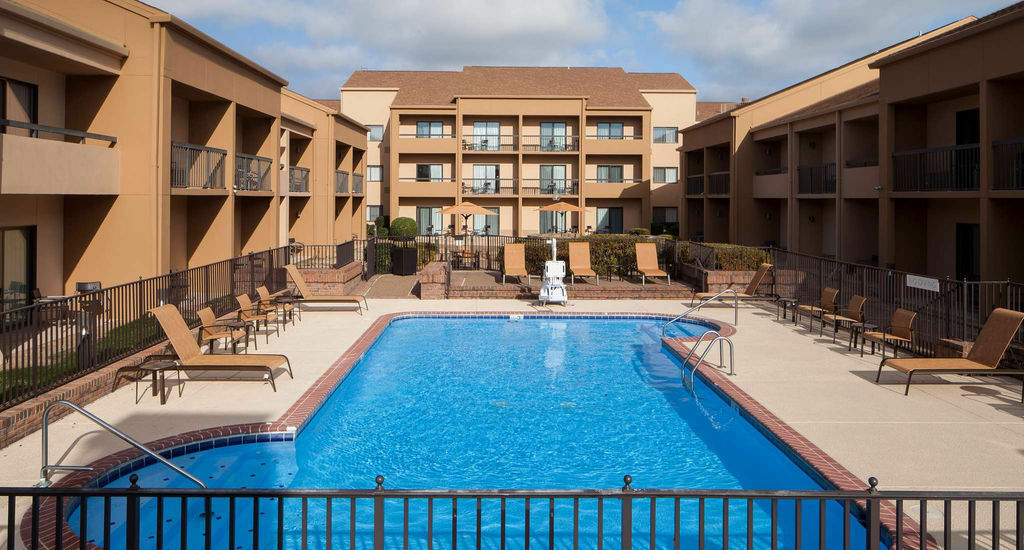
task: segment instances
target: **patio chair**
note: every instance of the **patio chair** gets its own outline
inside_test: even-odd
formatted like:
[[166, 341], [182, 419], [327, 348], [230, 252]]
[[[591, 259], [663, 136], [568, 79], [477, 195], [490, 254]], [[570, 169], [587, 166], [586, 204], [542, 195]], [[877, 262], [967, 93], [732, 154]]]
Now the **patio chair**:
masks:
[[657, 253], [657, 249], [655, 243], [636, 243], [635, 246], [637, 270], [641, 271], [642, 279], [642, 286], [645, 286], [646, 281], [646, 277], [666, 277], [667, 284], [671, 284], [670, 274], [659, 268]]
[[863, 358], [863, 351], [864, 339], [872, 342], [872, 354], [873, 356], [876, 342], [882, 344], [882, 359], [885, 360], [885, 348], [886, 342], [891, 342], [894, 350], [893, 358], [897, 358], [897, 343], [902, 342], [912, 344], [914, 334], [912, 328], [917, 313], [906, 309], [898, 308], [893, 315], [889, 326], [882, 331], [873, 331], [865, 332], [862, 336], [860, 354]]
[[810, 319], [808, 330], [813, 332], [813, 321], [816, 316], [822, 319], [824, 314], [834, 314], [836, 311], [836, 300], [839, 292], [836, 288], [825, 287], [821, 294], [819, 305], [810, 305], [808, 304], [798, 305], [795, 311], [796, 318], [795, 323], [799, 324], [799, 319], [802, 313], [808, 315]]
[[276, 311], [264, 311], [254, 305], [246, 294], [242, 294], [235, 297], [240, 307], [237, 318], [239, 321], [252, 324], [256, 333], [258, 334], [261, 321], [263, 323], [265, 331], [266, 342], [269, 343], [269, 328], [271, 323], [274, 323], [275, 332], [279, 337], [279, 318]]
[[[276, 393], [274, 377], [275, 370], [281, 367], [285, 367], [290, 377], [294, 378], [288, 357], [278, 354], [248, 354], [244, 355], [222, 354], [203, 354], [199, 346], [177, 308], [172, 303], [149, 310], [157, 320], [168, 339], [170, 347], [175, 352], [171, 355], [151, 356], [150, 359], [177, 359], [180, 364], [180, 370], [197, 380], [208, 381], [253, 381], [268, 382]], [[125, 367], [117, 371], [117, 376], [132, 371], [138, 371], [137, 367]], [[238, 375], [246, 373], [256, 373], [258, 377]]]
[[525, 275], [528, 279], [528, 286], [531, 280], [530, 275], [526, 269], [525, 250], [525, 245], [522, 243], [506, 243], [504, 247], [502, 284], [505, 284], [505, 280], [507, 276], [515, 276], [519, 278], [521, 284], [521, 277]]
[[569, 267], [571, 275], [571, 283], [574, 284], [574, 278], [576, 275], [594, 277], [599, 286], [599, 275], [592, 269], [591, 264], [590, 247], [588, 242], [569, 242]]
[[283, 311], [285, 318], [283, 321], [286, 326], [289, 316], [294, 327], [295, 324], [295, 308], [293, 303], [275, 303], [274, 298], [266, 287], [262, 285], [256, 288], [260, 300], [259, 307], [265, 311]]
[[306, 283], [302, 275], [294, 264], [286, 264], [285, 268], [301, 297], [296, 301], [299, 303], [355, 303], [360, 314], [362, 314], [363, 307], [368, 311], [368, 306], [365, 297], [358, 295], [316, 295], [311, 292]]
[[[767, 299], [767, 296], [759, 296], [755, 295], [767, 273], [773, 268], [772, 264], [766, 263], [762, 263], [746, 288], [743, 292], [737, 294], [738, 299], [741, 300]], [[717, 292], [701, 292], [695, 293], [691, 300], [691, 306], [695, 299], [703, 302], [713, 297]], [[719, 299], [725, 301], [732, 298], [728, 295], [724, 295]]]
[[821, 330], [819, 331], [819, 335], [823, 335], [823, 327], [826, 322], [831, 322], [833, 326], [833, 343], [835, 343], [837, 333], [841, 325], [864, 322], [863, 309], [866, 302], [866, 298], [858, 295], [854, 295], [846, 308], [841, 308], [834, 313], [826, 314], [822, 316]]
[[210, 307], [200, 309], [197, 313], [201, 323], [197, 335], [197, 341], [200, 345], [209, 344], [208, 353], [213, 353], [215, 342], [223, 340], [226, 346], [229, 342], [232, 347], [232, 353], [237, 353], [237, 343], [246, 342], [246, 354], [248, 346], [248, 331], [243, 328], [238, 328], [218, 321], [216, 315]]
[[879, 382], [882, 369], [886, 366], [907, 374], [905, 395], [909, 395], [909, 390], [914, 374], [1011, 374], [1022, 375], [1022, 389], [1021, 402], [1024, 403], [1024, 369], [997, 369], [998, 365], [1024, 320], [1024, 313], [1002, 308], [995, 308], [986, 321], [966, 358], [882, 358], [875, 383]]

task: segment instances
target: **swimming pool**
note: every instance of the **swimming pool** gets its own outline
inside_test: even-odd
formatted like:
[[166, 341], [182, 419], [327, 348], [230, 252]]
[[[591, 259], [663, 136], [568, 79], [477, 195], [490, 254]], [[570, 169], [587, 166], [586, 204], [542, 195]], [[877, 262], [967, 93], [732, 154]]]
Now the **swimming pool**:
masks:
[[[213, 488], [374, 488], [374, 476], [384, 475], [388, 489], [609, 489], [621, 487], [624, 473], [632, 476], [634, 487], [669, 488], [818, 490], [827, 487], [698, 378], [692, 392], [681, 383], [680, 362], [662, 348], [660, 319], [502, 318], [413, 318], [394, 320], [294, 440], [223, 446], [172, 459]], [[450, 502], [436, 502], [430, 519], [423, 501], [410, 504], [409, 530], [422, 542], [429, 531], [438, 549], [451, 546]], [[140, 487], [188, 488], [189, 483], [158, 463], [137, 471]], [[509, 501], [505, 539], [510, 548], [525, 546], [525, 502]], [[272, 498], [257, 511], [259, 539], [272, 548], [280, 531]], [[287, 502], [281, 536], [287, 547], [299, 547], [302, 511], [298, 502]], [[331, 535], [338, 541], [349, 541], [352, 515], [347, 500], [332, 502]], [[722, 544], [722, 502], [706, 502], [705, 534], [709, 544]], [[214, 547], [223, 548], [229, 539], [225, 498], [212, 503]], [[673, 509], [669, 503], [657, 509], [655, 536], [659, 546], [672, 547]], [[203, 503], [194, 501], [188, 508], [189, 547], [203, 548]], [[311, 498], [306, 504], [307, 530], [326, 535], [326, 501]], [[595, 542], [598, 514], [594, 501], [579, 507], [581, 540]], [[177, 547], [181, 511], [169, 503], [164, 511], [164, 547]], [[753, 520], [756, 547], [768, 547], [770, 530], [767, 501], [758, 505]], [[496, 503], [490, 502], [480, 510], [484, 537], [492, 542], [500, 536]], [[793, 504], [780, 503], [777, 535], [783, 544], [795, 534]], [[363, 506], [354, 513], [357, 541], [369, 546], [372, 508]], [[607, 544], [618, 544], [618, 515], [602, 509], [601, 528]], [[387, 506], [388, 538], [401, 537], [404, 511], [401, 504]], [[572, 502], [555, 503], [555, 531], [571, 533]], [[828, 504], [829, 541], [842, 536], [843, 510], [837, 502]], [[123, 506], [115, 501], [110, 528], [113, 549], [123, 542]], [[472, 504], [459, 507], [458, 520], [466, 524], [465, 544], [473, 545], [476, 511]], [[696, 503], [684, 503], [682, 536], [696, 538]], [[695, 322], [670, 326], [668, 337], [697, 336], [709, 327]], [[104, 525], [101, 514], [89, 514], [87, 540], [100, 544]], [[535, 526], [547, 525], [548, 501], [533, 502], [529, 516]], [[747, 525], [739, 521], [729, 525], [730, 543], [744, 547]], [[638, 502], [634, 534], [649, 528], [648, 509]], [[250, 540], [255, 526], [251, 519], [235, 524], [236, 539]], [[155, 525], [155, 504], [142, 502], [143, 525]], [[253, 518], [252, 502], [235, 502], [240, 518]], [[801, 530], [809, 541], [817, 540], [817, 524], [807, 520]], [[535, 527], [530, 543], [547, 545], [547, 531]], [[142, 548], [156, 548], [156, 534], [143, 532]], [[853, 544], [863, 544], [863, 529], [853, 520]], [[730, 516], [744, 518], [745, 503], [730, 505]], [[807, 503], [806, 517], [817, 517], [818, 503]], [[80, 519], [76, 508], [68, 519], [75, 529]], [[107, 486], [128, 487], [123, 476]], [[102, 502], [89, 503], [91, 510], [102, 509]]]

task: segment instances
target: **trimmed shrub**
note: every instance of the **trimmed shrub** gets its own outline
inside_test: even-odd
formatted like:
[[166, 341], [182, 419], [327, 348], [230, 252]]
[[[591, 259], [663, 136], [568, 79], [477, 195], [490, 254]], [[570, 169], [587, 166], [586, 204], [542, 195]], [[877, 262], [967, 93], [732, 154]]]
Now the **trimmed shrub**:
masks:
[[[635, 245], [639, 242], [652, 242], [650, 238], [642, 236], [617, 234], [594, 234], [572, 239], [574, 241], [584, 241], [590, 243], [591, 266], [595, 271], [603, 276], [610, 274], [626, 274], [635, 271], [636, 265]], [[538, 275], [542, 274], [544, 263], [551, 259], [551, 245], [541, 240], [531, 239], [524, 241], [525, 258], [528, 272]], [[658, 251], [659, 261], [668, 266], [674, 266], [677, 260], [672, 257], [672, 247], [660, 246]], [[568, 263], [568, 240], [559, 238], [557, 248], [557, 259]], [[503, 247], [498, 253], [497, 259], [503, 263]]]
[[714, 249], [717, 261], [713, 269], [730, 271], [734, 270], [757, 270], [761, 264], [771, 261], [769, 251], [762, 249], [726, 243], [702, 243], [703, 245]]
[[631, 235], [650, 235], [651, 233], [650, 229], [646, 228], [639, 227], [633, 228], [627, 232]]
[[397, 237], [413, 237], [417, 235], [419, 230], [418, 226], [414, 220], [407, 217], [399, 217], [392, 222], [390, 228], [390, 235]]

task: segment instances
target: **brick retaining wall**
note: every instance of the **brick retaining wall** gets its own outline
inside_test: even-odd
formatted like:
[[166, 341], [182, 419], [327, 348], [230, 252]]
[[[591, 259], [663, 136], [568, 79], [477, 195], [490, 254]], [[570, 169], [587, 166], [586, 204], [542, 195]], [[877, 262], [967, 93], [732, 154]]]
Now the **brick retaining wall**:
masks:
[[[342, 295], [351, 294], [350, 289], [359, 282], [362, 274], [362, 262], [354, 261], [340, 268], [333, 268], [299, 269], [311, 292], [324, 295]], [[289, 278], [288, 288], [294, 291], [294, 285]]]
[[427, 300], [434, 300], [445, 299], [445, 289], [447, 277], [446, 270], [446, 264], [442, 262], [429, 262], [418, 275], [418, 292], [420, 299]]

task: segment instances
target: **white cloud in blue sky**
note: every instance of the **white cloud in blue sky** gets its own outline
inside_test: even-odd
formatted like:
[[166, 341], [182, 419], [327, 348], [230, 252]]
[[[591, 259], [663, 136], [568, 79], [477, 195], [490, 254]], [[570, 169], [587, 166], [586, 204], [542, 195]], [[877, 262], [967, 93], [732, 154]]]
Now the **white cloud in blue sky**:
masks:
[[698, 88], [702, 100], [754, 98], [883, 47], [968, 15], [981, 16], [1004, 6], [1009, 0], [854, 0], [830, 2], [826, 0], [654, 0], [634, 3], [623, 0], [394, 0], [148, 0], [155, 5], [182, 18], [288, 79], [293, 90], [319, 98], [336, 98], [340, 84], [356, 69], [457, 69], [465, 65], [621, 66], [630, 71], [679, 72]]

